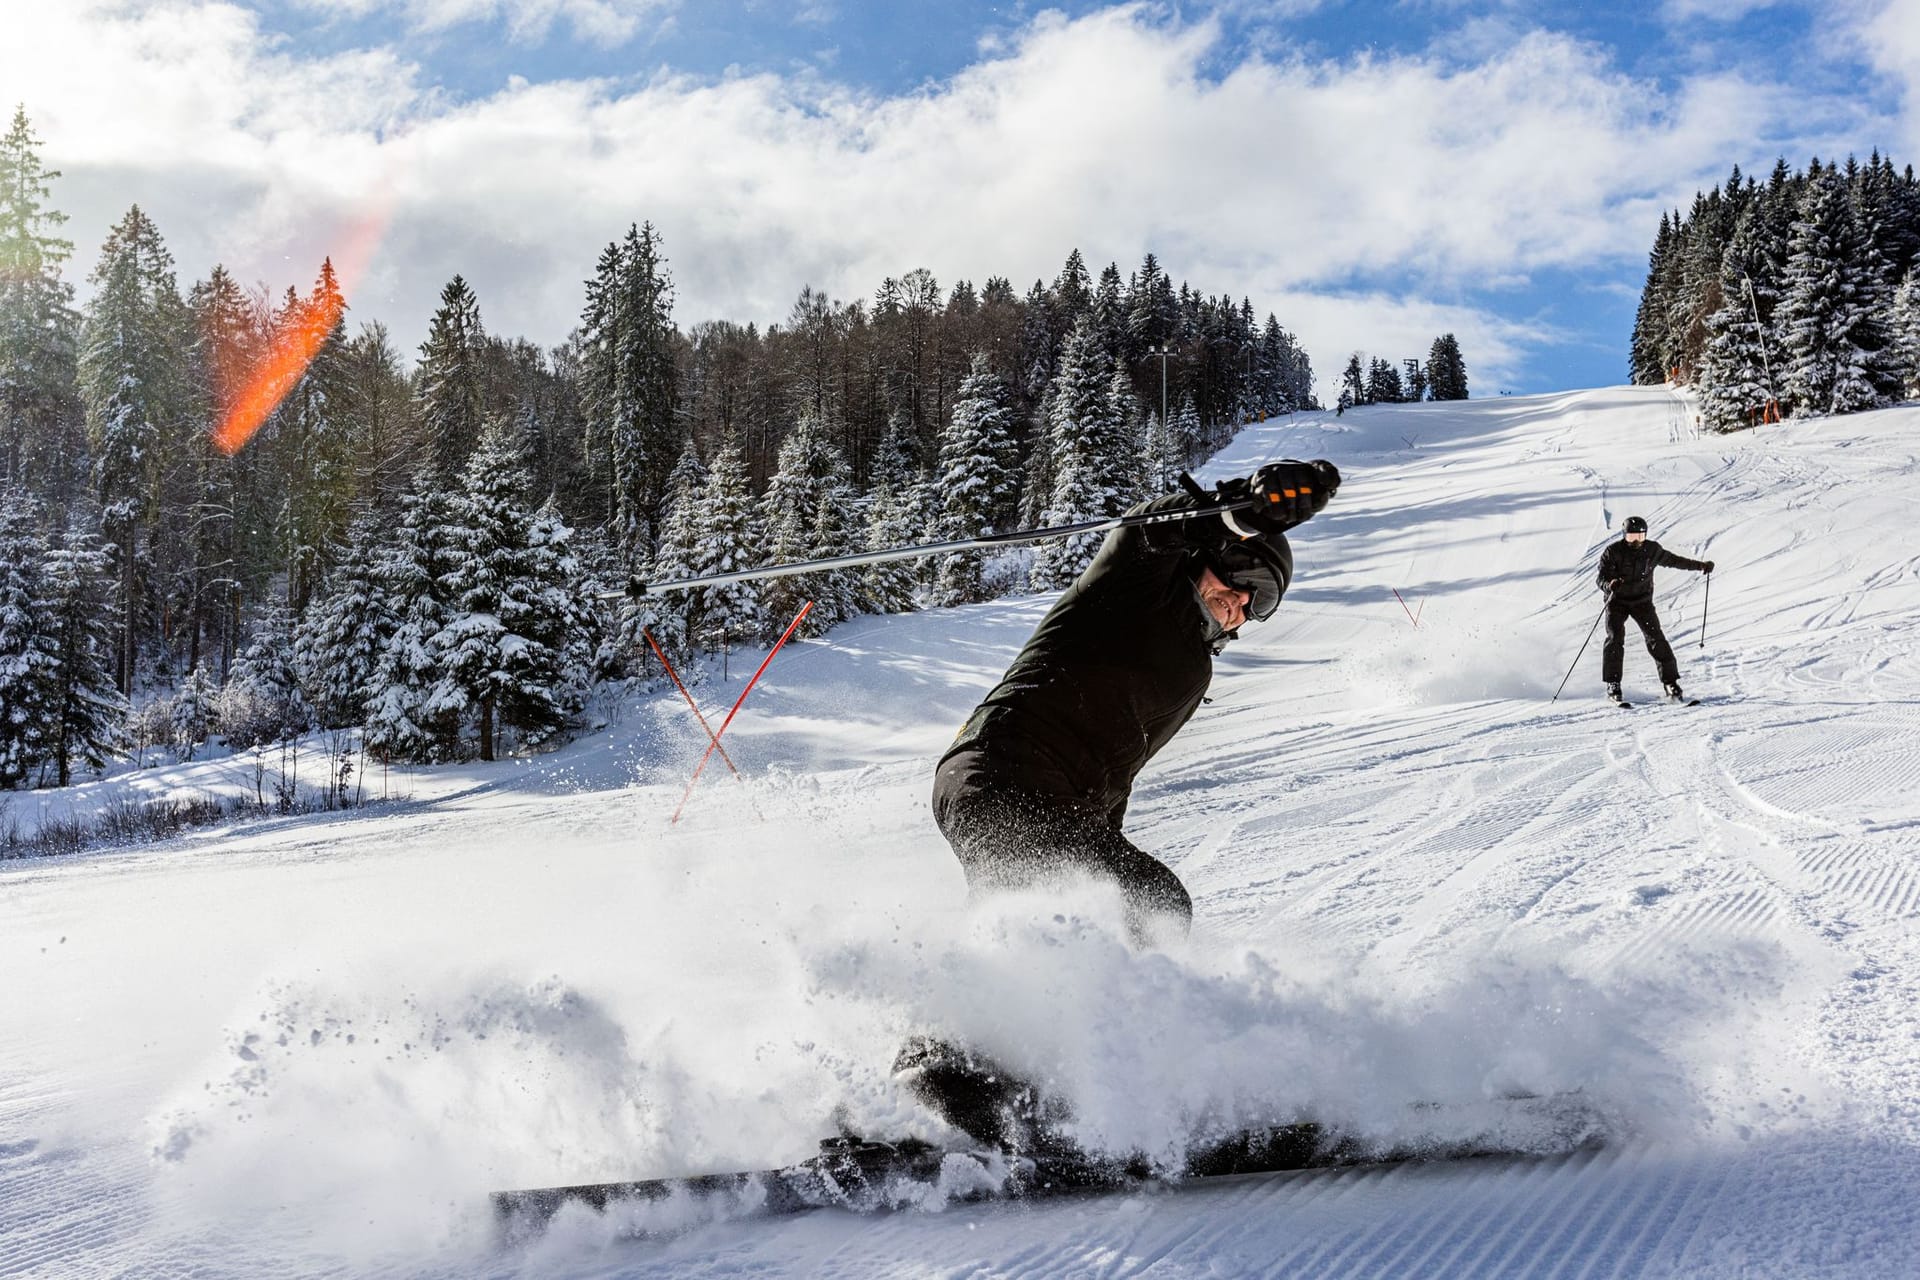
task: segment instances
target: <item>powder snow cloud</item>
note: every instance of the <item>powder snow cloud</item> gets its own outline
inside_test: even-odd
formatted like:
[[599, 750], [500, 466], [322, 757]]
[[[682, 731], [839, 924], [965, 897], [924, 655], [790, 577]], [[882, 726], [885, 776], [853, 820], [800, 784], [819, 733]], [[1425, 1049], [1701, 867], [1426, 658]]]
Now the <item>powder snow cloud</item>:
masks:
[[[189, 279], [219, 263], [275, 289], [311, 280], [321, 256], [372, 215], [387, 229], [367, 275], [349, 293], [358, 319], [384, 319], [404, 343], [418, 340], [441, 285], [458, 271], [476, 286], [490, 330], [557, 342], [573, 325], [597, 250], [637, 220], [661, 229], [678, 285], [679, 318], [780, 319], [803, 283], [845, 298], [868, 295], [881, 278], [924, 264], [940, 278], [1051, 278], [1070, 247], [1129, 268], [1149, 249], [1195, 285], [1245, 292], [1301, 335], [1327, 378], [1351, 349], [1417, 355], [1442, 327], [1459, 332], [1484, 388], [1523, 369], [1529, 352], [1557, 339], [1552, 325], [1490, 307], [1485, 293], [1547, 271], [1632, 273], [1660, 213], [1723, 175], [1727, 164], [1842, 152], [1877, 134], [1867, 106], [1780, 83], [1758, 95], [1745, 71], [1701, 71], [1664, 88], [1627, 75], [1605, 48], [1508, 18], [1418, 54], [1326, 57], [1227, 48], [1218, 18], [1187, 21], [1135, 4], [1070, 18], [1045, 12], [946, 80], [893, 96], [867, 92], [812, 71], [697, 77], [662, 68], [632, 78], [508, 78], [488, 94], [453, 95], [396, 41], [316, 54], [270, 32], [253, 9], [212, 0], [81, 0], [14, 19], [0, 77], [44, 139], [83, 275], [108, 227], [134, 201], [156, 219]], [[417, 27], [494, 20], [516, 38], [621, 40], [673, 7], [658, 0], [301, 0], [349, 16], [387, 12]], [[1884, 42], [1883, 72], [1915, 78], [1911, 43]], [[1850, 20], [1861, 33], [1889, 31], [1888, 8], [1860, 7]]]

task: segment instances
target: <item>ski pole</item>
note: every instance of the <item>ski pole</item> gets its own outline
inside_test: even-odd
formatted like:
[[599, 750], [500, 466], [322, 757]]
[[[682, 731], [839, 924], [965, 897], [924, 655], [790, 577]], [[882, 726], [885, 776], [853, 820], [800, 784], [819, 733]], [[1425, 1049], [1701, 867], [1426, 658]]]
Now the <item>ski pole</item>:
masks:
[[983, 535], [976, 537], [851, 554], [648, 584], [634, 577], [624, 593], [607, 593], [610, 598], [638, 598], [754, 580], [841, 569], [949, 553], [1014, 545], [1057, 537], [1107, 532], [1117, 529], [1174, 522], [1247, 509], [1259, 505], [1260, 499], [1248, 498], [1207, 507], [1125, 515], [1049, 527]]
[[1699, 647], [1704, 648], [1706, 636], [1706, 628], [1708, 609], [1710, 598], [1711, 572], [1704, 575], [1706, 580], [1703, 592], [1703, 603], [1701, 625], [1701, 635]]
[[1560, 692], [1564, 690], [1564, 687], [1571, 675], [1573, 670], [1577, 668], [1578, 663], [1590, 643], [1592, 636], [1597, 630], [1600, 620], [1605, 616], [1607, 603], [1603, 602], [1602, 610], [1596, 618], [1594, 623], [1575, 658], [1566, 675], [1549, 702], [1557, 701]]

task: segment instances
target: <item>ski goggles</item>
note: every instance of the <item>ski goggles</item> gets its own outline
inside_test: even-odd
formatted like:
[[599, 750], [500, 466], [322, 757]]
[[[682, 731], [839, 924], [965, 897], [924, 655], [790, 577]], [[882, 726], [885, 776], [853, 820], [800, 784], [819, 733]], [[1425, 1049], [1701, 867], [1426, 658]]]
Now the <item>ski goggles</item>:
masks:
[[1216, 576], [1227, 586], [1248, 594], [1247, 617], [1255, 621], [1266, 621], [1276, 611], [1289, 582], [1291, 571], [1291, 550], [1283, 537], [1276, 537], [1280, 547], [1276, 549], [1257, 538], [1230, 545], [1217, 553], [1212, 566]]

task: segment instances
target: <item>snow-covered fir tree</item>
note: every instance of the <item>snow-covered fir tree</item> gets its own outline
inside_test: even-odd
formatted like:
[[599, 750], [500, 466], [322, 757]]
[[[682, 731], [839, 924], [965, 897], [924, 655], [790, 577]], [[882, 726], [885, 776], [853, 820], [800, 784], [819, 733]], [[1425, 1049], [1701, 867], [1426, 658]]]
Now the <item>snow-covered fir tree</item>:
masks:
[[506, 425], [497, 423], [487, 432], [464, 473], [460, 503], [464, 516], [450, 555], [448, 616], [428, 646], [438, 677], [423, 706], [428, 716], [473, 717], [481, 760], [494, 760], [500, 729], [515, 728], [529, 744], [543, 741], [564, 726], [580, 707], [582, 691], [566, 659], [578, 613], [562, 603], [579, 585], [558, 574], [551, 548], [534, 545], [532, 513], [525, 508], [526, 471]]
[[1910, 398], [1920, 395], [1920, 267], [1908, 271], [1895, 293], [1891, 313], [1891, 326], [1894, 350], [1905, 382], [1905, 394]]
[[[1083, 318], [1076, 326], [1063, 349], [1048, 414], [1053, 471], [1052, 491], [1042, 518], [1046, 524], [1062, 524], [1121, 514], [1132, 492], [1135, 450], [1127, 425], [1116, 413], [1112, 388], [1114, 367], [1097, 330]], [[1087, 565], [1100, 545], [1097, 534], [1038, 543], [1029, 580], [1035, 591], [1067, 586]]]
[[1178, 457], [1167, 429], [1156, 413], [1150, 413], [1143, 431], [1140, 459], [1140, 468], [1143, 495], [1151, 497], [1169, 492], [1176, 487], [1179, 474], [1184, 470], [1183, 460]]
[[1124, 486], [1118, 500], [1124, 508], [1150, 494], [1144, 469], [1144, 428], [1140, 402], [1134, 392], [1131, 377], [1123, 364], [1116, 363], [1108, 382], [1108, 413], [1124, 441], [1124, 454], [1116, 462], [1116, 481]]
[[[763, 552], [763, 535], [742, 455], [736, 438], [729, 434], [714, 448], [700, 509], [699, 554], [695, 570], [702, 576], [737, 572], [759, 566]], [[757, 584], [743, 581], [701, 590], [707, 637], [723, 648], [760, 634], [765, 624]]]
[[1178, 410], [1174, 413], [1169, 431], [1169, 445], [1183, 467], [1190, 467], [1201, 461], [1205, 454], [1205, 430], [1191, 394], [1183, 397]]
[[320, 722], [330, 728], [364, 723], [369, 693], [381, 656], [399, 623], [382, 589], [382, 547], [388, 535], [381, 520], [369, 513], [354, 520], [344, 548], [338, 553], [326, 595], [302, 618], [297, 635], [297, 659]]
[[[901, 481], [892, 477], [882, 477], [867, 497], [867, 513], [863, 541], [865, 550], [876, 551], [892, 549], [925, 539], [926, 530], [921, 508], [919, 486], [916, 480]], [[908, 561], [889, 561], [866, 566], [860, 576], [860, 610], [875, 613], [907, 612], [915, 608], [915, 563]]]
[[193, 667], [174, 694], [168, 705], [168, 724], [172, 749], [178, 761], [191, 761], [199, 747], [214, 733], [219, 720], [218, 709], [219, 687], [203, 661]]
[[1430, 349], [1426, 367], [1430, 399], [1436, 401], [1464, 400], [1469, 398], [1467, 371], [1457, 338], [1450, 332], [1435, 339]]
[[[854, 550], [851, 523], [856, 497], [848, 465], [817, 419], [803, 415], [780, 447], [778, 468], [763, 498], [771, 564], [787, 563], [846, 554]], [[858, 612], [858, 578], [852, 571], [842, 570], [768, 579], [763, 586], [767, 635], [776, 637], [809, 598], [816, 603], [798, 635], [813, 636]]]
[[45, 703], [43, 764], [52, 768], [55, 786], [69, 786], [75, 764], [99, 770], [119, 741], [128, 706], [116, 686], [113, 672], [116, 623], [109, 558], [92, 535], [69, 533], [61, 544], [50, 548], [44, 560], [44, 595], [39, 614], [53, 660]]
[[285, 495], [280, 522], [289, 604], [296, 616], [303, 615], [327, 568], [346, 523], [353, 484], [352, 442], [347, 422], [345, 303], [330, 259], [326, 259], [309, 297], [291, 297], [279, 324], [283, 331], [322, 334], [312, 359], [276, 411]]
[[0, 790], [12, 789], [27, 781], [48, 751], [47, 733], [56, 660], [50, 634], [40, 614], [47, 603], [44, 579], [45, 540], [38, 528], [39, 512], [24, 499], [0, 499]]
[[251, 641], [235, 663], [220, 697], [220, 720], [229, 741], [237, 746], [249, 746], [291, 738], [313, 726], [313, 713], [302, 685], [291, 612], [277, 600], [264, 605], [255, 619]]
[[1888, 294], [1879, 263], [1838, 174], [1830, 169], [1810, 178], [1793, 228], [1782, 296], [1775, 315], [1786, 357], [1781, 382], [1796, 414], [1845, 413], [1880, 405], [1899, 393], [1899, 376], [1892, 356], [1887, 326]]
[[466, 281], [457, 273], [442, 290], [439, 305], [430, 322], [428, 336], [421, 348], [421, 361], [416, 378], [418, 422], [441, 484], [452, 484], [477, 446], [482, 431], [485, 406], [483, 369], [486, 337], [477, 299]]
[[1777, 397], [1774, 371], [1784, 359], [1766, 322], [1778, 303], [1766, 264], [1765, 227], [1757, 209], [1750, 208], [1742, 218], [1723, 256], [1721, 287], [1725, 303], [1708, 317], [1709, 338], [1698, 365], [1704, 423], [1709, 429], [1725, 432], [1756, 425]]
[[44, 166], [24, 108], [16, 108], [10, 129], [0, 139], [0, 486], [12, 493], [28, 493], [55, 500], [70, 497], [85, 459], [75, 387], [78, 334], [72, 287], [62, 279], [61, 268], [72, 252], [72, 243], [54, 234], [67, 217], [49, 206], [50, 182], [61, 174]]
[[[992, 367], [986, 352], [976, 352], [941, 438], [933, 487], [939, 503], [937, 534], [942, 539], [972, 538], [1005, 527], [1012, 520], [1018, 493], [1017, 450], [1010, 390]], [[963, 552], [940, 558], [934, 596], [941, 604], [960, 604], [984, 599], [981, 552]]]
[[80, 383], [94, 463], [94, 489], [102, 511], [101, 523], [119, 571], [122, 632], [115, 650], [115, 680], [123, 694], [132, 688], [138, 655], [136, 624], [148, 602], [141, 595], [139, 569], [155, 514], [152, 501], [162, 446], [185, 411], [184, 304], [177, 290], [172, 259], [152, 221], [136, 205], [111, 231], [91, 279], [97, 290], [88, 308], [80, 364]]
[[453, 615], [449, 580], [461, 548], [463, 504], [439, 482], [431, 466], [419, 476], [414, 491], [404, 499], [403, 516], [393, 550], [379, 567], [385, 601], [397, 621], [382, 650], [366, 692], [367, 719], [365, 737], [368, 747], [387, 759], [426, 760], [450, 756], [456, 748], [457, 720], [429, 711], [428, 698], [442, 676], [434, 639]]
[[673, 285], [656, 229], [649, 223], [630, 227], [625, 239], [602, 252], [582, 316], [582, 400], [588, 428], [606, 462], [605, 482], [610, 494], [608, 518], [617, 543], [635, 565], [646, 556], [681, 432], [675, 417], [678, 394], [672, 315]]
[[[658, 541], [646, 576], [652, 581], [667, 582], [700, 575], [705, 552], [702, 516], [709, 476], [690, 437], [668, 480], [658, 527]], [[628, 651], [638, 652], [648, 648], [641, 629], [648, 631], [687, 680], [697, 676], [690, 659], [706, 638], [706, 600], [702, 591], [681, 591], [663, 595], [652, 595], [628, 602], [622, 618], [626, 632], [623, 642]]]

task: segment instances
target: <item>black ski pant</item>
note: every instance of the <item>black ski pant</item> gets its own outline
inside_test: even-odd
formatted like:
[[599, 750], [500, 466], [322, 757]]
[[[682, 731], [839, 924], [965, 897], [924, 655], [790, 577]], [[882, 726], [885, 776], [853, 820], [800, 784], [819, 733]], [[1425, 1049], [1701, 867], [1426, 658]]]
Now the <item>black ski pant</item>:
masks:
[[1129, 929], [1136, 944], [1150, 941], [1149, 921], [1174, 920], [1183, 934], [1191, 923], [1192, 899], [1176, 875], [1164, 864], [1130, 842], [1106, 815], [1081, 802], [1022, 787], [1010, 767], [982, 751], [968, 750], [947, 758], [936, 772], [932, 804], [937, 824], [953, 849], [974, 895], [1032, 886], [1079, 871], [1109, 879], [1120, 887], [1126, 903]]
[[1606, 634], [1602, 652], [1602, 674], [1604, 683], [1613, 684], [1622, 680], [1626, 620], [1631, 617], [1642, 630], [1648, 652], [1656, 663], [1662, 686], [1678, 684], [1678, 667], [1672, 648], [1665, 636], [1652, 599], [1624, 601], [1610, 597], [1606, 609]]

